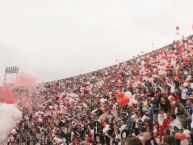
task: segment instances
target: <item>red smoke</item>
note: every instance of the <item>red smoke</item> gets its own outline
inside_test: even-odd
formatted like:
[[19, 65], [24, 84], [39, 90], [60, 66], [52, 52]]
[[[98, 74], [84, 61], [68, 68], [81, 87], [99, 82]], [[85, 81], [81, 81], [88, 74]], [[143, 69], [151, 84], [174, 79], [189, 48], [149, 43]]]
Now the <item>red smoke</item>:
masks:
[[16, 99], [14, 94], [11, 88], [12, 87], [7, 84], [3, 84], [2, 88], [0, 88], [0, 103], [13, 104], [16, 102]]
[[17, 77], [16, 76], [15, 85], [18, 86], [29, 86], [34, 84], [37, 83], [38, 79], [37, 78], [25, 73], [19, 73]]

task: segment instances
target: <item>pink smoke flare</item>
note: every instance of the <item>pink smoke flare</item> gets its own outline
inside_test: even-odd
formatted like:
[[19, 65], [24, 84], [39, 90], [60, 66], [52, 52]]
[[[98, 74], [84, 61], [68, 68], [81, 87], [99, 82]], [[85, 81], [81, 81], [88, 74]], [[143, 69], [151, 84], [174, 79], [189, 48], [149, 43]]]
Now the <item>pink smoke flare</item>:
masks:
[[12, 90], [10, 85], [6, 84], [3, 84], [3, 85], [0, 91], [0, 103], [13, 104], [16, 102], [16, 99], [14, 94]]
[[29, 86], [33, 85], [38, 82], [38, 78], [35, 77], [25, 73], [19, 73], [16, 78], [15, 83], [16, 86]]

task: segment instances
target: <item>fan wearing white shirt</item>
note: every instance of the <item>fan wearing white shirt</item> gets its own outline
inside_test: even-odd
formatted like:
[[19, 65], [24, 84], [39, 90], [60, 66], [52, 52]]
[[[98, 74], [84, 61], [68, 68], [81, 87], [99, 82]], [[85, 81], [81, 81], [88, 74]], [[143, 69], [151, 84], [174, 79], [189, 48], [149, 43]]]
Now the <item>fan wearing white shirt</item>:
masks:
[[170, 87], [170, 93], [175, 93], [175, 85], [172, 81], [171, 83], [168, 83], [168, 84]]
[[[170, 125], [170, 135], [173, 135], [177, 132], [181, 132], [179, 131], [184, 129], [183, 128], [180, 122], [176, 117], [176, 115], [172, 114], [171, 117], [171, 121], [169, 127]], [[175, 139], [175, 141], [176, 145], [180, 145], [180, 140]]]
[[163, 125], [163, 121], [167, 116], [165, 112], [164, 114], [164, 112], [161, 108], [158, 115], [158, 122], [159, 126], [162, 126]]

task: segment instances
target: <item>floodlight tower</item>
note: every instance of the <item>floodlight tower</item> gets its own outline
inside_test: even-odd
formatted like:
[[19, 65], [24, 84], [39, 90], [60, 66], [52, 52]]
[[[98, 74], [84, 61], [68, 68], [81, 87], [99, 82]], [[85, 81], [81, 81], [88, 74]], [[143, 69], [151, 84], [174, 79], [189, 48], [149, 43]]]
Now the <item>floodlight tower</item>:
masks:
[[5, 70], [4, 83], [6, 83], [7, 79], [7, 75], [10, 74], [16, 74], [16, 76], [19, 71], [19, 67], [15, 66], [11, 66], [13, 67], [6, 67]]

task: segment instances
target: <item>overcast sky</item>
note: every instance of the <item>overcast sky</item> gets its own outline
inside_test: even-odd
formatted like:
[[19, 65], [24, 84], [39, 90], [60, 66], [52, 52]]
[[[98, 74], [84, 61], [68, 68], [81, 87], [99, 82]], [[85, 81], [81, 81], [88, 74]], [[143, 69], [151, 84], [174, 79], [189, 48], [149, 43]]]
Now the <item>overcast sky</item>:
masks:
[[116, 60], [121, 61], [127, 60], [141, 51], [147, 52], [152, 50], [152, 41], [156, 49], [170, 43], [175, 37], [175, 27], [179, 24], [182, 34], [187, 35], [192, 34], [193, 14], [193, 0], [0, 0], [0, 84], [4, 76], [4, 67], [9, 66], [18, 65], [22, 71], [38, 77], [45, 81], [55, 80], [87, 72], [108, 66], [116, 63]]

